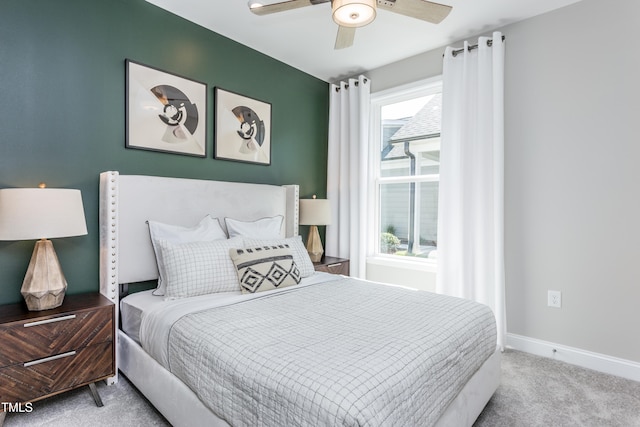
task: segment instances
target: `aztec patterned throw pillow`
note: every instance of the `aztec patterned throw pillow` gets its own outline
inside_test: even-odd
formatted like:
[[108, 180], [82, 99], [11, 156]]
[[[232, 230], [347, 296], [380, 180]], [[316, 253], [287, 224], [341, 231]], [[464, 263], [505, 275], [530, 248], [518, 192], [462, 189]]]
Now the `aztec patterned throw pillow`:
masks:
[[286, 287], [300, 283], [301, 277], [299, 269], [293, 259], [292, 251], [287, 244], [269, 245], [238, 249], [230, 249], [229, 253], [236, 268], [241, 289], [243, 293], [252, 293]]

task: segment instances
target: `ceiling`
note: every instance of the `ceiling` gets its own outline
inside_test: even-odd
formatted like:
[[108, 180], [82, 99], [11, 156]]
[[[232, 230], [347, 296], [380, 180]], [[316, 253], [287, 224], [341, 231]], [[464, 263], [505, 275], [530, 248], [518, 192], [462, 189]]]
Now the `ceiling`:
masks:
[[[334, 51], [334, 44], [338, 26], [332, 21], [330, 4], [326, 3], [263, 16], [258, 16], [250, 12], [247, 0], [146, 0], [149, 2], [186, 19], [263, 53], [327, 82], [333, 82], [345, 77], [351, 76], [473, 36], [574, 3], [581, 0], [439, 0], [439, 2], [452, 6], [453, 10], [440, 24], [436, 25], [380, 9], [374, 22], [357, 30], [353, 47]], [[277, 0], [262, 0], [263, 4], [277, 3]]]

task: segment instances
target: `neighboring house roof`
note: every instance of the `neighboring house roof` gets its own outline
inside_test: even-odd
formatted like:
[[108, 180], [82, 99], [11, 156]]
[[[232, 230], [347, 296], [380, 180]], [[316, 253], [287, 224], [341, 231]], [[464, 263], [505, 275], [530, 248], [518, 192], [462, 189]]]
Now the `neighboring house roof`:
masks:
[[397, 142], [409, 139], [416, 139], [420, 137], [427, 137], [440, 134], [441, 124], [441, 115], [442, 93], [437, 93], [425, 105], [421, 110], [420, 110], [405, 124], [391, 137], [391, 142]]
[[417, 140], [422, 138], [426, 139], [432, 137], [440, 136], [441, 124], [441, 114], [442, 94], [438, 93], [433, 96], [414, 116], [406, 121], [388, 140], [388, 144], [383, 151], [382, 160], [388, 160], [406, 157], [403, 144], [397, 144], [407, 140]]

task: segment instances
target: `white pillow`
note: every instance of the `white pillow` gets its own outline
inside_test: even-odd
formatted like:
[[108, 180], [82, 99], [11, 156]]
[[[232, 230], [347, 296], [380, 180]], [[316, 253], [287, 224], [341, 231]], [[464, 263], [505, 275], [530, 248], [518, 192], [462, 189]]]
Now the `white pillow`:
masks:
[[160, 240], [158, 245], [164, 261], [165, 271], [164, 281], [165, 285], [165, 298], [173, 299], [222, 292], [240, 291], [237, 272], [229, 254], [230, 249], [242, 247], [242, 239], [237, 237], [232, 239], [203, 242], [194, 242], [178, 244], [173, 244], [166, 241]]
[[257, 239], [261, 239], [282, 238], [282, 229], [283, 215], [276, 215], [278, 216], [264, 218], [253, 221], [242, 221], [229, 218], [225, 218], [225, 222], [229, 236], [229, 237], [242, 236]]
[[293, 257], [293, 259], [300, 271], [301, 278], [307, 277], [313, 275], [315, 271], [313, 264], [303, 243], [300, 235], [288, 238], [272, 239], [254, 239], [244, 238], [244, 247], [274, 246], [281, 245], [288, 245], [291, 250]]
[[177, 244], [200, 241], [212, 241], [226, 239], [227, 237], [219, 223], [218, 219], [214, 219], [210, 215], [206, 215], [195, 227], [186, 227], [161, 223], [154, 221], [148, 221], [150, 235], [156, 258], [159, 273], [158, 286], [153, 295], [165, 295], [164, 275], [165, 275], [163, 258], [158, 246], [158, 241], [162, 240], [173, 244]]

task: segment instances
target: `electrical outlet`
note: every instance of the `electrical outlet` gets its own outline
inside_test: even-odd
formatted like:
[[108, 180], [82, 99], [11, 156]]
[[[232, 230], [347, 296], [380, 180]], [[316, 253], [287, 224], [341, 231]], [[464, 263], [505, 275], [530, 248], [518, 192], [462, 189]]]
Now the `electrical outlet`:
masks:
[[562, 303], [561, 292], [562, 291], [558, 291], [548, 290], [548, 307], [561, 308]]

